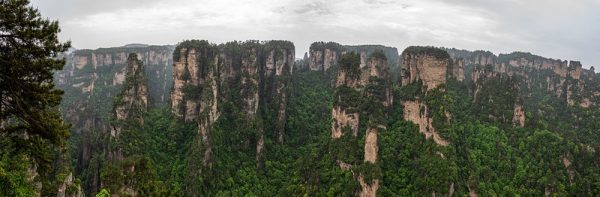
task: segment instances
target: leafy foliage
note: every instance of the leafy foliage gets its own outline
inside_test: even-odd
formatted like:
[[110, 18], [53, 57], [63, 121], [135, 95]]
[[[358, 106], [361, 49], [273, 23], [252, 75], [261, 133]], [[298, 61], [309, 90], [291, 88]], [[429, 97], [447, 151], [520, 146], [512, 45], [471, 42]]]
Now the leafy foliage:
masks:
[[404, 56], [408, 54], [412, 54], [429, 55], [433, 56], [439, 59], [449, 59], [450, 57], [448, 53], [445, 50], [438, 48], [430, 46], [410, 46], [402, 52], [402, 56]]
[[63, 167], [54, 167], [64, 165], [57, 160], [65, 153], [66, 140], [70, 134], [69, 125], [62, 120], [57, 107], [61, 102], [63, 91], [55, 88], [53, 80], [53, 72], [62, 68], [66, 60], [58, 57], [59, 53], [65, 52], [70, 46], [69, 42], [62, 43], [58, 39], [59, 27], [57, 22], [42, 18], [38, 10], [28, 5], [30, 1], [24, 0], [0, 1], [0, 62], [2, 66], [0, 73], [0, 136], [0, 167], [0, 195], [8, 196], [55, 195], [57, 183], [62, 181], [60, 173], [68, 168], [68, 163]]

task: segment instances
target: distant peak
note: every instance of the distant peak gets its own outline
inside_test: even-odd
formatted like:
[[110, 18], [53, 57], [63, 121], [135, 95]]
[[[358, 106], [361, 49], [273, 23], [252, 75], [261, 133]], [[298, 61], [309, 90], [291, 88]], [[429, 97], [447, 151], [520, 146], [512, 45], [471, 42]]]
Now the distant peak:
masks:
[[130, 43], [132, 44], [127, 44], [122, 47], [129, 48], [138, 48], [142, 47], [146, 47], [150, 46], [146, 44], [134, 43]]

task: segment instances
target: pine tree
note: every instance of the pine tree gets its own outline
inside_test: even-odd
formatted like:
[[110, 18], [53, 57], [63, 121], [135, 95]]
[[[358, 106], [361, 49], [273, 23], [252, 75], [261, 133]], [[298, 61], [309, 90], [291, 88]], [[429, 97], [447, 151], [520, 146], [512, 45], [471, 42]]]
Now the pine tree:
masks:
[[[19, 195], [21, 185], [10, 176], [17, 169], [15, 162], [3, 162], [13, 160], [33, 163], [34, 168], [40, 176], [36, 181], [43, 183], [47, 182], [46, 177], [51, 170], [50, 166], [54, 158], [51, 153], [56, 150], [64, 150], [66, 140], [69, 134], [69, 125], [62, 120], [57, 107], [60, 103], [63, 92], [55, 88], [53, 82], [53, 72], [62, 68], [66, 60], [58, 58], [59, 54], [66, 51], [70, 46], [70, 42], [61, 43], [56, 35], [60, 32], [58, 22], [42, 18], [38, 10], [30, 6], [28, 0], [0, 0], [0, 99], [0, 145], [4, 148], [0, 149], [0, 186], [0, 195]], [[29, 194], [25, 192], [20, 194]]]

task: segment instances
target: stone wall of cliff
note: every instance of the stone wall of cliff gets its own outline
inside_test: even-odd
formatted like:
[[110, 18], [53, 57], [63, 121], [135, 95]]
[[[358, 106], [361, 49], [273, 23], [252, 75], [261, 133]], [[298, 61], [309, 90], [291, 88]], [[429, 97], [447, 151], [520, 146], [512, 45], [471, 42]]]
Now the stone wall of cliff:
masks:
[[332, 42], [316, 42], [311, 45], [309, 51], [309, 69], [312, 71], [325, 71], [329, 70], [332, 66], [337, 64], [341, 56], [342, 48], [338, 43]]
[[[454, 70], [453, 66], [460, 66], [458, 70], [462, 70], [462, 62], [455, 61], [451, 61], [449, 55], [441, 49], [430, 47], [411, 46], [404, 50], [402, 54], [403, 66], [401, 70], [401, 86], [422, 86], [417, 88], [423, 93], [418, 96], [400, 101], [403, 107], [403, 115], [404, 119], [413, 122], [419, 126], [419, 131], [424, 134], [427, 139], [431, 138], [438, 144], [442, 146], [446, 146], [450, 143], [442, 137], [434, 126], [434, 120], [430, 108], [424, 100], [431, 90], [441, 88], [442, 93], [449, 76], [458, 71]], [[448, 112], [445, 112], [449, 118], [452, 115]], [[459, 80], [465, 76], [456, 77]]]
[[[125, 80], [119, 94], [117, 94], [112, 110], [112, 123], [110, 127], [110, 140], [116, 142], [115, 144], [129, 143], [130, 142], [125, 142], [119, 138], [124, 129], [128, 129], [128, 126], [134, 123], [141, 125], [144, 123], [143, 116], [146, 111], [147, 113], [149, 95], [148, 90], [147, 79], [143, 62], [138, 59], [137, 53], [132, 53], [128, 55], [125, 68]], [[107, 151], [109, 160], [117, 161], [118, 160], [122, 160], [124, 156], [120, 147], [114, 147], [108, 146]]]
[[[289, 95], [289, 84], [294, 64], [294, 47], [291, 42], [283, 41], [272, 41], [260, 42], [256, 41], [238, 42], [233, 42], [217, 45], [205, 41], [191, 40], [179, 44], [174, 54], [173, 75], [173, 90], [171, 94], [171, 110], [174, 115], [187, 122], [197, 122], [199, 131], [198, 146], [203, 147], [200, 154], [202, 158], [202, 168], [210, 168], [214, 159], [212, 154], [214, 146], [212, 137], [212, 128], [224, 113], [230, 113], [231, 107], [239, 109], [245, 121], [230, 123], [237, 126], [251, 129], [257, 135], [248, 135], [247, 138], [241, 139], [244, 143], [255, 147], [257, 166], [261, 166], [266, 136], [276, 136], [274, 140], [283, 144], [285, 136], [286, 108]], [[266, 134], [261, 121], [266, 121], [273, 117], [274, 128], [271, 133]], [[230, 117], [236, 114], [226, 114]]]
[[397, 48], [380, 45], [343, 45], [333, 42], [315, 42], [311, 44], [308, 55], [308, 68], [312, 71], [327, 71], [333, 66], [337, 65], [340, 60], [341, 56], [347, 53], [352, 52], [359, 54], [360, 58], [360, 68], [364, 68], [367, 64], [368, 58], [373, 52], [379, 51], [389, 58], [388, 62], [390, 65], [391, 75], [399, 67], [399, 60], [398, 52]]
[[441, 85], [446, 83], [449, 66], [450, 62], [448, 54], [441, 50], [431, 47], [408, 47], [402, 54], [403, 61], [402, 76], [402, 86], [414, 83], [417, 81], [422, 81], [424, 87], [428, 90], [436, 88]]
[[[335, 156], [338, 164], [343, 170], [356, 169], [371, 169], [378, 168], [378, 133], [383, 132], [387, 129], [387, 112], [392, 104], [391, 81], [388, 69], [387, 58], [383, 52], [380, 51], [372, 53], [367, 59], [365, 63], [361, 61], [361, 54], [353, 52], [345, 53], [340, 60], [337, 76], [332, 115], [331, 137], [334, 144], [346, 147], [355, 147], [356, 139], [360, 136], [364, 137], [364, 146], [362, 150], [346, 150], [350, 152], [356, 151], [362, 152], [363, 160], [356, 160], [356, 158], [339, 155]], [[370, 170], [353, 170], [354, 177], [358, 181], [361, 188], [360, 196], [376, 196], [380, 183], [380, 177], [371, 175], [376, 172]], [[361, 128], [364, 128], [364, 134], [359, 133]]]
[[[77, 50], [66, 56], [67, 63], [61, 71], [55, 73], [55, 80], [57, 87], [65, 91], [61, 105], [64, 119], [72, 125], [72, 138], [81, 139], [72, 145], [77, 148], [71, 150], [76, 156], [75, 176], [79, 177], [84, 170], [93, 168], [89, 166], [92, 155], [104, 149], [104, 145], [96, 140], [96, 136], [111, 130], [109, 123], [112, 112], [113, 100], [119, 93], [126, 80], [127, 64], [127, 55], [134, 52], [144, 66], [144, 72], [148, 79], [147, 88], [148, 93], [147, 106], [166, 106], [169, 99], [168, 95], [172, 84], [172, 46], [141, 46], [139, 47], [126, 47], [104, 48], [93, 50]], [[95, 173], [88, 173], [85, 188], [87, 193], [97, 191], [99, 184], [99, 172]]]
[[[519, 83], [522, 89], [530, 91], [538, 87], [544, 87], [548, 92], [565, 101], [567, 105], [587, 108], [598, 103], [600, 92], [593, 87], [593, 82], [596, 75], [592, 67], [589, 69], [583, 69], [581, 63], [577, 61], [565, 61], [558, 59], [547, 58], [529, 53], [519, 52], [515, 52], [508, 54], [501, 54], [497, 56], [488, 51], [472, 51], [453, 49], [444, 49], [450, 54], [452, 61], [458, 63], [457, 69], [452, 71], [452, 75], [458, 78], [464, 78], [465, 73], [464, 68], [461, 72], [459, 67], [465, 67], [469, 66], [477, 69], [479, 65], [479, 71], [473, 71], [472, 77], [473, 83], [478, 84], [478, 79], [494, 77], [500, 77], [500, 75], [506, 75], [510, 77], [518, 77], [524, 79]], [[476, 84], [475, 89], [475, 97], [482, 86]], [[487, 66], [486, 72], [481, 71]], [[587, 93], [582, 95], [577, 93], [583, 93]]]

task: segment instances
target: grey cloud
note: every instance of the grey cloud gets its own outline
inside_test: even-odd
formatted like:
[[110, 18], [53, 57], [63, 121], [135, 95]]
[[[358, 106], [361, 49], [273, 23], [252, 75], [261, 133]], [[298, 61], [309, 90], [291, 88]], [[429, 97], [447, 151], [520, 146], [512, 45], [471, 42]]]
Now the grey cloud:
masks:
[[102, 1], [82, 0], [67, 0], [57, 1], [35, 0], [31, 3], [40, 9], [43, 16], [59, 20], [62, 28], [61, 39], [70, 39], [76, 47], [89, 48], [116, 46], [133, 42], [142, 42], [152, 44], [172, 44], [187, 39], [206, 39], [216, 42], [253, 39], [287, 39], [296, 43], [297, 56], [302, 56], [312, 41], [335, 41], [345, 44], [382, 44], [396, 47], [400, 50], [409, 45], [430, 45], [463, 48], [472, 50], [481, 49], [502, 53], [517, 51], [527, 51], [543, 56], [571, 60], [581, 60], [585, 66], [600, 65], [599, 44], [600, 26], [596, 25], [600, 20], [600, 2], [588, 0], [556, 1], [536, 0], [351, 0], [346, 1], [314, 0], [303, 1], [289, 0], [231, 0], [205, 1], [183, 0], [106, 0]]
[[299, 7], [300, 8], [295, 9], [295, 14], [314, 16], [320, 16], [333, 14], [329, 7], [329, 5], [321, 1], [316, 1], [314, 2], [310, 2]]

